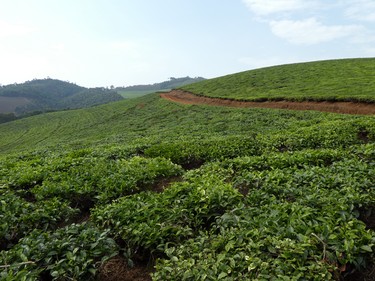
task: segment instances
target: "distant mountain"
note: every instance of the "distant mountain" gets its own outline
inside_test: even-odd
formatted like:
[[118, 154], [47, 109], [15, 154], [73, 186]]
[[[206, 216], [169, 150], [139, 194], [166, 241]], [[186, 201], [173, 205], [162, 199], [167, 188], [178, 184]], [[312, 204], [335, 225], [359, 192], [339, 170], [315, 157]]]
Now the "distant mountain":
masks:
[[123, 99], [116, 91], [103, 88], [87, 88], [76, 85], [72, 83], [48, 78], [49, 79], [37, 79], [20, 84], [14, 84], [0, 87], [0, 114], [14, 114], [18, 116], [27, 115], [33, 112], [42, 112], [69, 109], [83, 108], [106, 103]]

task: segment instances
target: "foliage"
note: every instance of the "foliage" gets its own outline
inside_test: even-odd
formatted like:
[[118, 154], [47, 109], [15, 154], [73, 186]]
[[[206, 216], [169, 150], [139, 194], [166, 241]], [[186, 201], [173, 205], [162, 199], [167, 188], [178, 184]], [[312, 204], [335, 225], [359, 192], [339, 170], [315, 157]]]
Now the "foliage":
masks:
[[20, 278], [18, 280], [38, 280], [40, 276], [48, 276], [53, 280], [93, 280], [97, 270], [101, 263], [118, 253], [118, 247], [113, 240], [109, 238], [106, 231], [102, 232], [90, 224], [82, 223], [84, 224], [73, 224], [64, 228], [59, 229], [54, 232], [44, 232], [39, 230], [35, 230], [21, 240], [16, 246], [9, 250], [0, 252], [0, 264], [5, 265], [5, 269], [0, 274], [1, 280], [15, 280], [14, 278]]
[[2, 181], [12, 189], [30, 196], [34, 197], [38, 200], [44, 200], [56, 197], [66, 200], [74, 207], [78, 207], [84, 210], [91, 207], [94, 202], [105, 203], [122, 196], [132, 194], [149, 189], [161, 179], [180, 175], [182, 171], [181, 167], [163, 158], [155, 158], [149, 159], [137, 156], [127, 159], [112, 159], [93, 157], [87, 154], [89, 151], [76, 152], [64, 157], [50, 158], [38, 161], [32, 160], [16, 163], [4, 176]]
[[164, 246], [182, 242], [187, 238], [192, 237], [205, 228], [209, 228], [215, 217], [223, 214], [226, 210], [231, 209], [240, 201], [241, 195], [229, 185], [222, 182], [222, 180], [213, 174], [209, 175], [205, 173], [204, 177], [193, 177], [187, 182], [175, 184], [167, 188], [164, 192], [159, 194], [147, 193], [142, 193], [121, 199], [108, 206], [97, 208], [93, 213], [93, 218], [96, 223], [102, 227], [111, 229], [114, 236], [119, 237], [126, 241], [129, 247], [136, 250], [139, 248], [148, 250], [152, 252], [163, 250]]
[[60, 172], [54, 173], [54, 175], [43, 181], [43, 183], [32, 190], [37, 198], [46, 198], [58, 196], [72, 202], [75, 206], [88, 207], [94, 202], [105, 203], [122, 196], [136, 193], [142, 190], [146, 190], [160, 178], [165, 177], [178, 176], [181, 172], [181, 168], [167, 160], [161, 158], [149, 159], [139, 157], [135, 157], [129, 160], [103, 161], [95, 159], [85, 159], [81, 162]]
[[8, 190], [4, 192], [0, 195], [1, 208], [0, 219], [0, 248], [9, 248], [19, 241], [18, 240], [28, 234], [34, 229], [39, 229], [44, 231], [54, 229], [60, 224], [67, 222], [77, 214], [77, 210], [70, 207], [67, 203], [56, 198], [51, 198], [53, 199], [32, 203], [27, 201]]
[[259, 153], [259, 146], [255, 138], [239, 136], [237, 137], [231, 137], [219, 138], [195, 141], [187, 141], [171, 142], [156, 144], [144, 150], [145, 155], [152, 157], [162, 156], [170, 159], [175, 163], [186, 166], [193, 166], [201, 164], [207, 161], [218, 159], [234, 158], [240, 155], [253, 155]]
[[[337, 223], [333, 217], [321, 217], [320, 213], [316, 213], [311, 208], [295, 203], [283, 203], [271, 204], [261, 208], [246, 208], [242, 211], [238, 209], [222, 216], [218, 222], [219, 233], [204, 234], [194, 239], [189, 240], [176, 247], [169, 247], [166, 251], [169, 259], [159, 260], [153, 280], [196, 280], [199, 275], [201, 280], [332, 280], [346, 270], [345, 265], [347, 261], [356, 262], [358, 266], [365, 266], [363, 256], [369, 253], [375, 242], [372, 235], [365, 228], [363, 223], [353, 220]], [[341, 238], [345, 241], [343, 246]]]
[[374, 232], [368, 230], [363, 222], [359, 220], [361, 209], [374, 205], [375, 194], [372, 185], [375, 174], [373, 166], [374, 157], [369, 162], [361, 160], [362, 156], [352, 156], [345, 152], [337, 153], [333, 150], [313, 151], [309, 150], [290, 154], [272, 154], [268, 156], [240, 158], [226, 161], [221, 172], [226, 181], [230, 180], [237, 189], [247, 187], [248, 194], [242, 204], [218, 217], [215, 224], [208, 233], [204, 233], [179, 245], [168, 245], [165, 250], [168, 258], [159, 260], [154, 275], [154, 280], [196, 280], [197, 275], [202, 280], [325, 280], [339, 279], [352, 266], [360, 270], [367, 266], [375, 245]]

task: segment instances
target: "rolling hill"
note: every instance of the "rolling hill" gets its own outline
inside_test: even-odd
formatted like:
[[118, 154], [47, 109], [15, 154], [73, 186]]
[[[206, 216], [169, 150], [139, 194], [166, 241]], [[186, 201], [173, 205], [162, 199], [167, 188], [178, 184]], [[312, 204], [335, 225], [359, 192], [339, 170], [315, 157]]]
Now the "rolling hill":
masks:
[[[156, 93], [89, 108], [40, 114], [0, 125], [0, 263], [2, 280], [56, 280], [64, 278], [75, 280], [239, 280], [371, 280], [375, 267], [375, 116], [347, 115], [315, 111], [300, 111], [260, 108], [240, 108], [178, 103], [163, 99]], [[232, 89], [226, 98], [243, 99], [242, 92], [249, 80], [240, 73], [220, 78], [201, 82], [183, 89], [206, 89], [219, 94], [224, 89]], [[308, 91], [329, 99], [330, 95], [324, 96], [325, 83], [310, 83]], [[290, 73], [308, 73], [309, 64], [288, 65]], [[355, 86], [369, 99], [372, 86], [370, 82]], [[262, 69], [264, 77], [258, 81], [251, 79], [252, 83], [262, 83], [270, 69], [269, 78], [276, 79], [275, 68]], [[294, 77], [288, 86], [291, 93], [305, 83]], [[365, 81], [372, 74], [364, 71], [355, 78], [359, 81]], [[323, 62], [327, 70], [336, 67], [339, 61]], [[337, 78], [331, 89], [342, 89], [341, 81]], [[235, 84], [242, 79], [247, 82]]]
[[14, 84], [0, 87], [0, 113], [6, 114], [13, 113], [17, 115], [24, 115], [33, 112], [40, 112], [67, 109], [83, 108], [105, 103], [121, 100], [123, 98], [114, 91], [107, 90], [103, 88], [97, 88], [89, 89], [67, 82], [48, 78], [40, 80], [37, 79], [20, 84]]
[[303, 101], [344, 101], [367, 102], [371, 103], [375, 102], [375, 58], [364, 58], [362, 59], [349, 59], [321, 61], [283, 65], [252, 70], [220, 77], [181, 87], [184, 90], [200, 95], [211, 97], [251, 101], [274, 101], [280, 100]]

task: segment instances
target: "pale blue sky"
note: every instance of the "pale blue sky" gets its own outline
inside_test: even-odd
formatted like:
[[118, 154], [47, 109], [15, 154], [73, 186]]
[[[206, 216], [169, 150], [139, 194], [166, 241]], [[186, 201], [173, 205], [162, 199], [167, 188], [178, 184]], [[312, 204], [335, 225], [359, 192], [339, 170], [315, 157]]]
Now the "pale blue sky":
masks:
[[0, 0], [0, 84], [18, 83], [33, 79], [50, 77], [76, 83], [86, 87], [107, 86], [122, 86], [153, 83], [166, 80], [170, 77], [199, 76], [210, 78], [265, 66], [316, 60], [355, 57], [375, 57], [375, 1], [369, 0], [179, 0]]

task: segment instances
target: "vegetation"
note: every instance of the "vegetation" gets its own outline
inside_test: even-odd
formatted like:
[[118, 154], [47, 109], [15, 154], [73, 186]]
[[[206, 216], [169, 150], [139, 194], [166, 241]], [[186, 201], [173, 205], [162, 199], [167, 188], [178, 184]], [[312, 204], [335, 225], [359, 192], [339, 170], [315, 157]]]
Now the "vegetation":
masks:
[[306, 111], [230, 108], [178, 104], [161, 99], [156, 93], [142, 97], [85, 109], [56, 112], [34, 116], [0, 125], [0, 279], [5, 280], [101, 280], [108, 266], [122, 259], [120, 274], [124, 277], [131, 268], [150, 273], [147, 280], [265, 280], [370, 280], [375, 267], [375, 120], [373, 116], [358, 116]]
[[14, 84], [0, 87], [0, 99], [2, 102], [0, 109], [4, 109], [3, 113], [8, 113], [12, 112], [18, 115], [30, 114], [31, 112], [40, 111], [42, 112], [54, 110], [68, 109], [83, 108], [105, 103], [122, 100], [122, 97], [114, 91], [109, 90], [102, 88], [87, 89], [68, 82], [61, 81], [48, 78], [48, 79], [28, 81], [22, 84]]
[[338, 101], [375, 102], [375, 58], [367, 58], [365, 59], [356, 59], [334, 60], [303, 63], [284, 65], [252, 70], [204, 81], [191, 85], [183, 86], [182, 89], [199, 95], [240, 100], [262, 101], [271, 100], [282, 100], [303, 101], [307, 100], [316, 101]]
[[191, 78], [189, 76], [185, 77], [177, 78], [172, 77], [167, 81], [152, 84], [148, 85], [137, 85], [125, 87], [119, 87], [115, 90], [125, 98], [134, 98], [142, 96], [148, 94], [160, 91], [168, 91], [175, 88], [185, 85], [194, 83], [205, 80], [204, 78], [200, 77]]

